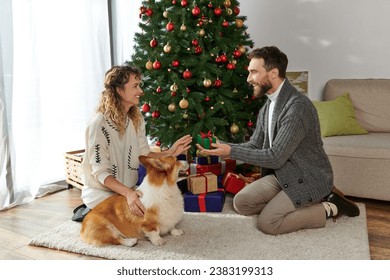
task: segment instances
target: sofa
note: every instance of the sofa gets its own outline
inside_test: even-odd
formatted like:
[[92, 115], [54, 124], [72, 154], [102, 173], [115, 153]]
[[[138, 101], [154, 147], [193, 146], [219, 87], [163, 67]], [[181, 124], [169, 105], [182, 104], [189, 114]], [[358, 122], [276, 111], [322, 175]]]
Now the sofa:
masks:
[[[327, 82], [324, 89], [322, 103], [331, 104], [327, 101], [333, 101], [348, 93], [350, 99], [352, 104], [357, 123], [361, 130], [355, 133], [338, 133], [339, 135], [323, 136], [324, 149], [329, 157], [334, 173], [334, 183], [345, 195], [362, 198], [390, 201], [390, 79], [332, 79]], [[320, 122], [322, 126], [320, 113], [319, 112]], [[349, 123], [348, 127], [354, 126]]]

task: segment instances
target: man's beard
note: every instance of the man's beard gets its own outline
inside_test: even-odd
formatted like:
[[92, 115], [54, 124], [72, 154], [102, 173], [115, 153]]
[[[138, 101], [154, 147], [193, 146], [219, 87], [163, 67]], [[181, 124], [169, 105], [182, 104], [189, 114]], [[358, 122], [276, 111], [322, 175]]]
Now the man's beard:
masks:
[[267, 83], [269, 84], [254, 87], [253, 89], [253, 93], [256, 98], [260, 98], [264, 96], [272, 87], [271, 84]]

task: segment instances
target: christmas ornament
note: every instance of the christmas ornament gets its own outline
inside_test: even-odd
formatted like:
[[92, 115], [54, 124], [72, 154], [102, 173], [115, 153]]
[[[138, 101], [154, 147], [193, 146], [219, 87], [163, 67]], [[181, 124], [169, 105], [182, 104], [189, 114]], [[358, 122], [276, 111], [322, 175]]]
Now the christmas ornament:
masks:
[[183, 23], [180, 28], [180, 30], [184, 32], [184, 30], [185, 32], [187, 28]]
[[222, 13], [222, 9], [219, 7], [218, 7], [214, 9], [214, 15], [216, 16], [220, 16]]
[[239, 127], [235, 124], [233, 124], [230, 128], [230, 132], [233, 134], [237, 134], [239, 131]]
[[166, 19], [167, 17], [168, 19], [169, 13], [168, 11], [164, 11], [163, 14], [163, 15]]
[[180, 61], [179, 60], [176, 60], [172, 61], [172, 66], [175, 67], [179, 67], [180, 65]]
[[199, 45], [199, 41], [197, 39], [193, 39], [191, 42], [192, 45], [194, 46], [198, 46]]
[[160, 63], [157, 59], [154, 63], [153, 61], [153, 69], [158, 70], [161, 68], [161, 61]]
[[203, 49], [199, 46], [196, 46], [194, 50], [195, 54], [199, 54], [202, 53]]
[[226, 63], [228, 60], [227, 56], [225, 55], [227, 54], [223, 54], [219, 56], [221, 57], [220, 58], [222, 63]]
[[170, 89], [172, 92], [176, 92], [178, 89], [178, 87], [176, 83], [172, 84], [174, 85], [171, 85]]
[[180, 108], [183, 109], [187, 109], [189, 105], [188, 101], [186, 99], [182, 99], [179, 103]]
[[143, 14], [145, 14], [146, 10], [146, 7], [142, 6], [140, 8], [140, 15]]
[[240, 13], [240, 11], [239, 6], [238, 8], [237, 6], [233, 8], [233, 11], [236, 16]]
[[165, 53], [167, 53], [171, 52], [171, 47], [169, 43], [165, 45], [163, 49]]
[[155, 110], [152, 114], [152, 118], [155, 118], [156, 119], [160, 117], [160, 112], [157, 110]]
[[218, 77], [214, 82], [214, 87], [219, 88], [222, 86], [222, 82]]
[[170, 21], [169, 21], [166, 26], [167, 31], [171, 32], [172, 31], [173, 31], [175, 27], [173, 23]]
[[195, 6], [192, 10], [192, 15], [196, 17], [200, 14], [201, 11], [199, 7], [197, 6]]
[[149, 8], [148, 7], [145, 11], [145, 15], [149, 17], [151, 17], [153, 14], [153, 10]]
[[161, 146], [161, 141], [159, 140], [154, 144], [159, 147]]
[[198, 32], [199, 36], [203, 37], [204, 35], [205, 37], [205, 31], [206, 30], [202, 29]]
[[142, 112], [146, 113], [150, 111], [150, 105], [148, 103], [144, 103], [142, 106]]
[[181, 6], [186, 7], [188, 4], [187, 0], [182, 0], [181, 2]]
[[231, 1], [229, 0], [225, 0], [223, 4], [226, 8], [230, 7], [231, 5]]
[[187, 69], [183, 72], [183, 78], [186, 79], [191, 79], [192, 75], [192, 72]]
[[159, 85], [156, 90], [156, 93], [161, 93], [162, 91], [162, 89]]
[[235, 68], [235, 64], [230, 62], [230, 63], [227, 64], [226, 67], [228, 70], [234, 70]]
[[150, 41], [150, 45], [153, 49], [154, 48], [158, 46], [158, 42], [157, 42], [156, 38], [154, 38]]
[[172, 0], [172, 4], [174, 5], [178, 2], [176, 0]]
[[173, 103], [172, 103], [168, 105], [168, 109], [170, 112], [174, 112], [176, 109], [176, 105]]
[[243, 54], [244, 53], [246, 53], [246, 48], [244, 46], [240, 45], [239, 47], [239, 51]]
[[229, 8], [227, 9], [226, 10], [226, 11], [229, 16], [233, 14], [233, 10]]
[[229, 22], [225, 20], [224, 19], [223, 24], [222, 22], [223, 27], [227, 28], [229, 26]]
[[149, 60], [145, 65], [146, 69], [151, 70], [153, 69], [153, 65], [152, 61]]
[[210, 101], [210, 97], [208, 96], [206, 96], [204, 100], [205, 102], [209, 102]]
[[212, 83], [210, 79], [206, 79], [206, 77], [203, 82], [204, 87], [208, 88], [209, 87], [213, 84]]
[[172, 98], [173, 97], [177, 95], [177, 92], [176, 91], [172, 91], [171, 94]]
[[218, 56], [215, 58], [215, 62], [220, 63], [222, 62], [221, 58], [222, 57]]
[[182, 114], [183, 119], [188, 119], [189, 115], [187, 113], [183, 113], [183, 116]]
[[240, 19], [236, 19], [236, 25], [238, 28], [242, 28], [244, 24], [243, 22], [244, 21]]
[[250, 120], [247, 122], [247, 126], [251, 128], [252, 126], [253, 128], [254, 123]]
[[213, 5], [210, 1], [208, 5], [209, 8], [213, 8]]
[[242, 54], [242, 53], [239, 49], [235, 49], [237, 50], [234, 50], [233, 55], [235, 58], [239, 58]]

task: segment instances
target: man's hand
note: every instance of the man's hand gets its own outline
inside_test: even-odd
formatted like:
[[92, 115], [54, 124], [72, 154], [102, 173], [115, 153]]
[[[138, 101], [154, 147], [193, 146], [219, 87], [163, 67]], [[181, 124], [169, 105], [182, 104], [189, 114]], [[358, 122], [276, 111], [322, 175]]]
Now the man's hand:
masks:
[[200, 153], [203, 154], [208, 155], [212, 155], [219, 156], [223, 158], [227, 158], [230, 156], [231, 146], [227, 144], [213, 143], [210, 145], [215, 149], [206, 149], [201, 146], [202, 145], [196, 144], [196, 145], [199, 150]]

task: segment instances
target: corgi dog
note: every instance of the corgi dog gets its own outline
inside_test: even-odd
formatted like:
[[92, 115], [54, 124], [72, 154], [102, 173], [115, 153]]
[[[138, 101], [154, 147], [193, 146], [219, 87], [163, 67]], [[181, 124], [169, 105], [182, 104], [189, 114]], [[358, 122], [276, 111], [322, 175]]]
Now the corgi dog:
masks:
[[114, 195], [106, 199], [100, 203], [87, 214], [82, 223], [81, 232], [82, 239], [87, 243], [95, 245], [104, 245], [113, 244], [117, 245], [134, 246], [140, 238], [148, 238], [153, 245], [162, 245], [166, 242], [161, 236], [165, 235], [169, 233], [173, 235], [181, 235], [185, 233], [181, 230], [175, 227], [181, 221], [184, 211], [184, 203], [182, 195], [177, 185], [177, 181], [179, 176], [179, 172], [188, 169], [188, 164], [184, 161], [178, 161], [176, 157], [170, 156], [159, 158], [155, 158], [144, 156], [139, 156], [140, 162], [146, 167], [146, 175], [143, 181], [137, 189], [139, 193], [140, 199], [146, 210], [143, 217], [136, 216], [130, 212], [126, 198], [120, 195]]

